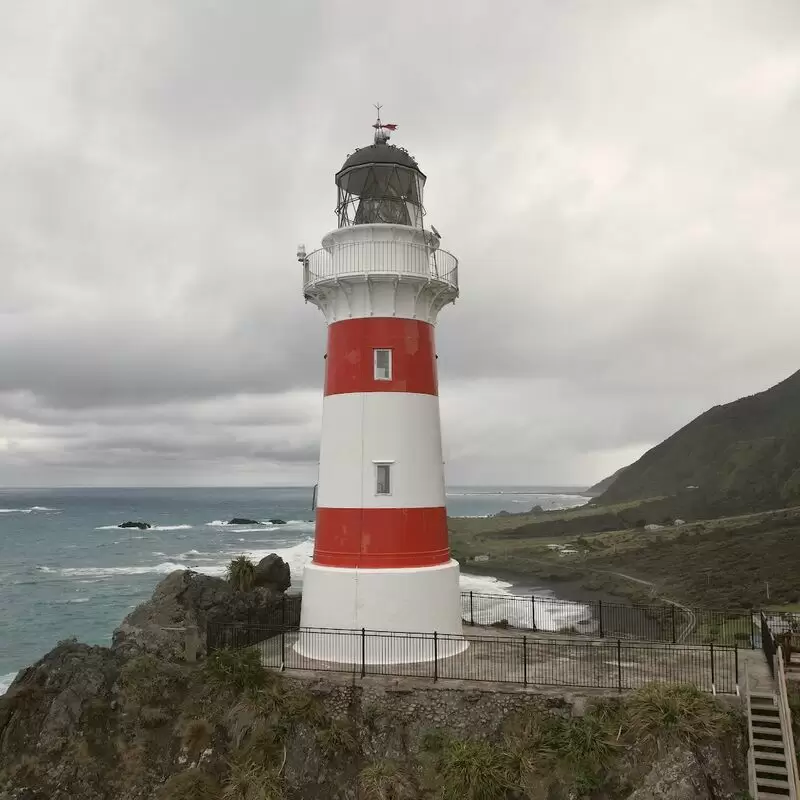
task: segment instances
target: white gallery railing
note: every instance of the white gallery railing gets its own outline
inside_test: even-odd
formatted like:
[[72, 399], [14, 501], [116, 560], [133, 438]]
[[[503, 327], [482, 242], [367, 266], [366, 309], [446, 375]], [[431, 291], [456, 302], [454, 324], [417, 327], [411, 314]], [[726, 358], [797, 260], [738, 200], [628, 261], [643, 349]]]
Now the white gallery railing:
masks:
[[335, 245], [329, 249], [321, 248], [309, 254], [305, 259], [303, 283], [304, 288], [323, 281], [349, 276], [388, 275], [415, 276], [447, 284], [458, 290], [458, 259], [445, 250], [432, 251], [429, 247], [406, 242], [368, 241]]

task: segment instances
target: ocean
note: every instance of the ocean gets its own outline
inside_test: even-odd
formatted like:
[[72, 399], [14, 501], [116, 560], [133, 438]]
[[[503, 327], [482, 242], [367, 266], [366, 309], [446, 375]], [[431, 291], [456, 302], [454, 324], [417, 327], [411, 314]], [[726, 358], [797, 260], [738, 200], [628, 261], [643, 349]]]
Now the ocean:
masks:
[[[230, 559], [243, 553], [256, 560], [275, 551], [291, 566], [293, 589], [302, 587], [302, 572], [312, 555], [314, 530], [311, 488], [281, 488], [0, 489], [0, 694], [4, 693], [18, 670], [38, 660], [59, 641], [73, 637], [90, 644], [109, 645], [112, 631], [135, 606], [149, 598], [156, 583], [173, 570], [189, 568], [221, 577]], [[502, 511], [520, 512], [540, 504], [544, 509], [569, 508], [588, 501], [574, 490], [539, 487], [451, 487], [447, 493], [447, 506], [450, 516], [486, 516]], [[494, 594], [508, 594], [511, 584], [491, 577], [462, 574], [462, 589]], [[235, 517], [264, 521], [281, 518], [287, 524], [230, 525], [226, 522]], [[128, 520], [151, 523], [150, 530], [120, 529], [117, 525]]]

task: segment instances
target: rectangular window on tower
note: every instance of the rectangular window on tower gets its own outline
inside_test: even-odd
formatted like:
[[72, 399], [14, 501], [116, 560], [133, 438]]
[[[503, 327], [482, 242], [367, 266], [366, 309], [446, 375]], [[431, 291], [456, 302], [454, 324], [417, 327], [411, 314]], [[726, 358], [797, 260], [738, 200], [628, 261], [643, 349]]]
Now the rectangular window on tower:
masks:
[[378, 463], [376, 466], [376, 495], [391, 495], [391, 464], [387, 463]]
[[392, 349], [374, 349], [374, 379], [387, 381], [392, 380]]

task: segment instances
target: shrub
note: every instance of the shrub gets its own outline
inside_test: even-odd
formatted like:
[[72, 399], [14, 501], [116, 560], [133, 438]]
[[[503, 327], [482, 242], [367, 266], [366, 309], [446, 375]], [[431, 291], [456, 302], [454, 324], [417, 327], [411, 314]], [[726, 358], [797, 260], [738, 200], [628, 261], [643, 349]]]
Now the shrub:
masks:
[[685, 684], [672, 685], [656, 683], [650, 683], [635, 692], [629, 700], [627, 706], [630, 731], [639, 741], [652, 744], [662, 740], [676, 740], [690, 744], [696, 744], [719, 736], [727, 725], [729, 717], [712, 698], [693, 686]]
[[191, 760], [197, 760], [210, 743], [214, 730], [212, 724], [204, 718], [195, 718], [187, 721], [183, 727], [181, 734], [182, 745], [186, 750]]
[[235, 590], [242, 591], [249, 591], [253, 588], [255, 581], [255, 565], [247, 556], [242, 555], [232, 560], [227, 568], [227, 578]]
[[382, 759], [371, 763], [364, 767], [359, 774], [359, 783], [360, 795], [366, 800], [415, 800], [418, 796], [414, 783], [407, 771], [395, 761], [387, 759]]
[[120, 680], [123, 691], [130, 702], [141, 706], [150, 705], [157, 706], [164, 701], [168, 700], [182, 682], [183, 677], [180, 669], [177, 665], [162, 661], [153, 655], [145, 654], [134, 658], [124, 665], [120, 674]]
[[216, 800], [219, 796], [219, 787], [216, 781], [210, 776], [197, 768], [191, 768], [183, 772], [171, 776], [161, 788], [157, 794], [158, 800]]
[[205, 664], [206, 673], [210, 684], [217, 688], [229, 689], [237, 693], [247, 690], [260, 689], [268, 683], [270, 675], [262, 665], [260, 653], [256, 650], [249, 649], [228, 650], [224, 649], [215, 651], [210, 655]]
[[232, 764], [230, 774], [222, 795], [222, 800], [282, 800], [285, 796], [283, 784], [280, 776], [276, 770], [251, 762]]
[[439, 780], [439, 793], [442, 800], [494, 800], [505, 797], [507, 792], [515, 786], [515, 773], [513, 759], [510, 753], [503, 748], [482, 740], [455, 740], [447, 743], [440, 754], [438, 766]]
[[326, 726], [316, 730], [317, 740], [325, 754], [329, 757], [344, 756], [355, 754], [359, 748], [357, 737], [351, 724], [341, 720], [333, 720]]

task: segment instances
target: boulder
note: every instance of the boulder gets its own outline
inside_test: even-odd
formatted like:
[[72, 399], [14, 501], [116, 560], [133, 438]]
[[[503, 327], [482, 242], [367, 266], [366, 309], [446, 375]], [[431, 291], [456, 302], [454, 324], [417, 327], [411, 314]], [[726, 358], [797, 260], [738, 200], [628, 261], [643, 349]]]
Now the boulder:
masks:
[[248, 592], [235, 591], [228, 581], [189, 570], [178, 570], [167, 575], [157, 586], [151, 598], [131, 612], [113, 634], [112, 649], [126, 657], [147, 652], [169, 660], [180, 661], [203, 657], [207, 651], [207, 634], [209, 626], [239, 623], [265, 628], [282, 623], [292, 625], [299, 624], [299, 603], [285, 603], [283, 591], [290, 585], [289, 568], [279, 556], [273, 554], [260, 561], [261, 575], [258, 585]]
[[235, 517], [226, 524], [231, 525], [258, 525], [263, 524], [259, 521], [246, 518]]
[[134, 528], [142, 530], [146, 530], [151, 528], [151, 524], [141, 521], [127, 521], [117, 526], [120, 528], [126, 529], [130, 528]]
[[269, 519], [269, 522], [274, 525], [283, 525], [287, 524], [286, 521], [278, 518], [273, 518], [275, 519]]
[[274, 553], [265, 557], [257, 564], [255, 572], [255, 586], [269, 588], [277, 592], [285, 592], [291, 585], [290, 569], [288, 564], [281, 558]]
[[537, 515], [545, 513], [545, 511], [542, 506], [537, 504], [532, 507], [530, 513], [534, 515]]

